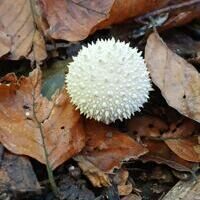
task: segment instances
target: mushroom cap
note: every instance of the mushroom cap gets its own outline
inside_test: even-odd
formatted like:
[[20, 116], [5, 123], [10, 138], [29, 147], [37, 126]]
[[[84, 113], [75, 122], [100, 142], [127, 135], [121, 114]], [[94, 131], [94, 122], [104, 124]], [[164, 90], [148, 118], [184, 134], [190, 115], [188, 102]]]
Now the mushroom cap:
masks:
[[92, 118], [98, 121], [101, 121], [108, 124], [118, 119], [121, 120], [130, 118], [136, 111], [140, 111], [140, 109], [149, 97], [149, 93], [152, 89], [148, 71], [145, 62], [137, 48], [130, 47], [128, 43], [117, 41], [114, 38], [106, 40], [99, 40], [95, 43], [89, 44], [86, 48], [85, 46], [80, 50], [78, 54], [68, 66], [69, 70], [68, 74], [66, 76], [66, 88], [71, 98], [71, 102], [75, 105], [78, 110], [88, 118]]

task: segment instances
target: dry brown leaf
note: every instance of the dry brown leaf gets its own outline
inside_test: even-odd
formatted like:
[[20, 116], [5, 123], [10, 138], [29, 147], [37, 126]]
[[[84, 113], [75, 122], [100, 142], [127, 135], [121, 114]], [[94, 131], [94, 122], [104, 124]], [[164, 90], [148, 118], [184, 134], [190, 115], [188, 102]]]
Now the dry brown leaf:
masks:
[[187, 118], [185, 118], [175, 122], [174, 122], [169, 126], [169, 130], [162, 135], [162, 138], [166, 139], [167, 138], [178, 138], [176, 139], [184, 138], [188, 138], [190, 136], [194, 135], [195, 133], [198, 134], [200, 129], [200, 125], [196, 122]]
[[130, 182], [124, 185], [119, 185], [117, 186], [118, 192], [120, 196], [126, 196], [130, 194], [132, 192], [133, 188], [132, 184]]
[[168, 125], [163, 121], [159, 118], [158, 117], [150, 116], [146, 115], [148, 116], [135, 117], [128, 121], [128, 129], [134, 137], [137, 136], [157, 137], [159, 137], [161, 136], [161, 132], [165, 131], [168, 129]]
[[82, 156], [77, 156], [74, 158], [78, 163], [79, 167], [83, 170], [83, 172], [88, 178], [95, 187], [99, 187], [106, 186], [104, 187], [111, 185], [108, 174], [106, 174], [95, 166], [89, 161]]
[[116, 186], [117, 184], [118, 194], [121, 196], [126, 196], [130, 194], [132, 192], [133, 188], [132, 184], [128, 181], [129, 173], [127, 170], [123, 169], [122, 169], [118, 171], [115, 175], [113, 179], [113, 182]]
[[185, 171], [192, 172], [193, 168], [195, 169], [196, 165], [194, 164], [196, 163], [188, 162], [175, 154], [170, 149], [164, 142], [160, 141], [149, 140], [145, 140], [144, 143], [148, 149], [149, 151], [149, 153], [141, 157], [140, 159], [145, 162], [149, 161], [153, 161], [159, 164], [165, 164], [172, 168], [173, 168], [179, 171]]
[[87, 120], [85, 124], [86, 126], [86, 137], [87, 142], [82, 154], [85, 158], [91, 162], [97, 167], [103, 171], [107, 172], [111, 172], [115, 168], [119, 168], [122, 161], [132, 159], [130, 158], [137, 159], [142, 155], [144, 155], [148, 150], [140, 144], [130, 137], [124, 133], [122, 133], [115, 129], [101, 123], [96, 122], [91, 120]]
[[40, 0], [42, 9], [43, 7], [44, 17], [47, 19], [49, 26], [48, 32], [50, 36], [56, 39], [62, 39], [70, 41], [76, 41], [85, 39], [90, 33], [95, 31], [95, 30], [104, 28], [112, 24], [122, 22], [127, 19], [140, 15], [157, 8], [167, 4], [170, 0], [162, 0], [158, 1], [152, 0], [139, 0], [141, 1], [133, 0], [126, 0], [126, 4], [123, 0], [97, 0], [93, 1], [85, 0], [56, 0]]
[[[143, 136], [145, 140], [142, 140], [150, 152], [143, 158], [149, 158], [157, 162], [162, 162], [172, 167], [176, 167], [181, 169], [181, 165], [182, 165], [187, 167], [188, 162], [182, 161], [183, 160], [195, 162], [200, 162], [200, 155], [198, 150], [200, 146], [198, 143], [198, 137], [194, 136], [199, 133], [199, 127], [200, 127], [198, 123], [192, 120], [187, 118], [183, 118], [169, 125], [169, 126], [160, 119], [156, 117], [150, 116], [144, 116], [140, 117], [135, 117], [129, 121], [128, 126], [129, 130], [134, 137]], [[180, 159], [176, 157], [179, 155]], [[165, 146], [164, 141], [166, 144]]]
[[44, 151], [44, 142], [48, 155], [48, 159], [52, 168], [55, 168], [74, 155], [81, 151], [85, 144], [85, 133], [83, 129], [83, 124], [79, 112], [75, 110], [73, 106], [71, 105], [65, 89], [61, 90], [59, 93], [52, 97], [52, 101], [50, 101], [41, 95], [41, 70], [38, 68], [30, 73], [29, 77], [20, 77], [18, 80], [14, 74], [9, 74], [2, 79], [2, 83], [9, 82], [9, 84], [0, 84], [0, 140], [5, 147], [14, 153], [28, 155], [38, 160], [43, 163], [46, 163]]
[[200, 6], [198, 5], [194, 6], [192, 8], [188, 7], [188, 11], [186, 8], [186, 10], [181, 12], [180, 10], [179, 12], [174, 14], [171, 16], [170, 17], [159, 30], [163, 30], [161, 31], [168, 29], [179, 26], [181, 26], [190, 22], [195, 19], [200, 17], [200, 11], [199, 13]]
[[46, 53], [44, 40], [41, 34], [36, 28], [33, 9], [33, 1], [20, 0], [16, 1], [11, 0], [7, 1], [8, 0], [2, 0], [0, 4], [1, 21], [0, 24], [0, 57], [10, 52], [9, 59], [15, 60], [24, 57], [28, 58], [30, 53], [34, 54], [32, 55], [38, 54], [32, 59], [39, 62], [45, 59], [47, 55]]
[[165, 142], [171, 150], [181, 158], [187, 161], [194, 162], [200, 162], [200, 152], [197, 151], [197, 148], [200, 148], [200, 145], [198, 143], [198, 138], [196, 137], [189, 137], [191, 138], [183, 139], [169, 139], [165, 140]]
[[158, 34], [154, 33], [149, 36], [146, 47], [145, 52], [145, 58], [153, 81], [160, 89], [162, 94], [166, 100], [168, 104], [184, 115], [199, 122], [200, 122], [200, 76], [198, 72], [192, 65], [188, 63], [182, 58], [176, 54], [171, 51], [161, 39]]

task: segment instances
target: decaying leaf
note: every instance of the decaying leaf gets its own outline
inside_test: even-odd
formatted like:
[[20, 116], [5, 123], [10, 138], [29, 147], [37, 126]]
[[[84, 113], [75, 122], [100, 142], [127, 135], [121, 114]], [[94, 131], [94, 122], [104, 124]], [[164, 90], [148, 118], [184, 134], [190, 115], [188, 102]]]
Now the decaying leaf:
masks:
[[97, 187], [106, 186], [104, 187], [111, 185], [110, 180], [108, 174], [106, 174], [98, 168], [95, 166], [89, 161], [82, 156], [80, 155], [81, 156], [76, 156], [75, 159], [78, 163], [79, 167], [82, 169], [84, 174], [86, 175], [93, 185], [93, 186]]
[[160, 89], [162, 94], [166, 100], [168, 104], [184, 115], [199, 122], [200, 122], [200, 76], [198, 72], [192, 65], [188, 63], [182, 58], [176, 54], [171, 51], [157, 34], [154, 33], [149, 36], [146, 47], [145, 52], [145, 56], [148, 67], [153, 81]]
[[3, 160], [1, 161], [0, 172], [0, 192], [6, 191], [19, 192], [35, 192], [39, 193], [41, 189], [39, 183], [35, 174], [32, 168], [30, 161], [25, 157], [20, 157], [12, 154], [8, 152], [4, 152]]
[[188, 161], [193, 162], [200, 162], [200, 151], [199, 153], [196, 149], [200, 148], [200, 144], [198, 144], [198, 140], [197, 137], [189, 137], [191, 138], [181, 139], [169, 139], [165, 140], [165, 142], [171, 150], [175, 153], [181, 158]]
[[95, 30], [104, 28], [109, 25], [118, 23], [130, 18], [140, 15], [164, 5], [166, 5], [170, 0], [162, 0], [158, 1], [152, 0], [139, 0], [141, 1], [133, 0], [127, 0], [125, 4], [123, 0], [97, 0], [93, 1], [83, 0], [56, 0], [40, 0], [43, 9], [44, 15], [48, 22], [49, 26], [48, 32], [50, 36], [56, 39], [62, 39], [70, 41], [77, 41], [86, 38], [89, 34]]
[[60, 199], [65, 200], [63, 199], [70, 200], [94, 200], [95, 198], [94, 192], [93, 192], [91, 188], [87, 188], [87, 182], [85, 182], [85, 180], [80, 177], [73, 177], [72, 175], [66, 174], [61, 175], [63, 176], [58, 176], [59, 178], [55, 181], [57, 181], [57, 185], [59, 188], [59, 195]]
[[200, 129], [200, 125], [196, 122], [187, 118], [184, 118], [180, 120], [174, 122], [169, 125], [169, 130], [162, 135], [162, 138], [166, 139], [167, 138], [171, 138], [169, 139], [175, 138], [173, 139], [187, 138], [193, 135], [194, 135], [198, 134]]
[[13, 60], [19, 59], [22, 57], [28, 58], [32, 53], [31, 60], [41, 61], [45, 59], [47, 55], [46, 53], [44, 40], [40, 32], [37, 30], [34, 19], [34, 14], [32, 5], [33, 1], [20, 0], [16, 1], [10, 0], [11, 1], [3, 0], [0, 4], [1, 21], [0, 24], [0, 57], [10, 52], [9, 59], [15, 59]]
[[185, 171], [193, 173], [193, 169], [195, 171], [197, 166], [193, 163], [192, 162], [188, 162], [181, 158], [175, 154], [170, 149], [165, 143], [161, 141], [147, 140], [148, 141], [144, 141], [145, 144], [149, 151], [149, 153], [148, 154], [141, 157], [140, 159], [145, 162], [150, 161], [157, 162], [155, 163], [161, 164], [165, 164], [172, 168], [173, 168], [179, 171]]
[[143, 136], [152, 137], [160, 137], [162, 132], [166, 131], [168, 129], [168, 125], [163, 121], [159, 118], [154, 116], [143, 116], [139, 117], [135, 117], [128, 121], [128, 128], [132, 135], [139, 137]]
[[167, 22], [162, 26], [160, 30], [162, 30], [163, 32], [163, 30], [179, 26], [181, 26], [190, 22], [196, 18], [199, 18], [200, 16], [199, 8], [200, 8], [197, 4], [196, 8], [194, 5], [194, 8], [189, 10], [190, 11], [179, 12], [179, 13], [175, 15], [170, 17], [168, 21], [167, 19]]
[[117, 185], [118, 194], [121, 196], [125, 196], [129, 195], [132, 191], [133, 190], [133, 186], [131, 182], [128, 181], [129, 173], [127, 170], [123, 169], [122, 169], [120, 170], [116, 173], [116, 174], [113, 179], [113, 183], [116, 185]]
[[137, 159], [142, 155], [143, 155], [149, 151], [146, 148], [124, 133], [122, 133], [113, 128], [112, 128], [101, 123], [96, 122], [92, 120], [87, 120], [85, 124], [86, 128], [86, 145], [84, 149], [82, 155], [89, 161], [104, 172], [111, 172], [115, 168], [119, 168], [122, 161], [128, 160], [132, 158]]
[[27, 155], [32, 157], [45, 164], [47, 155], [51, 168], [55, 168], [80, 151], [81, 151], [85, 144], [85, 133], [83, 129], [83, 123], [78, 111], [76, 111], [69, 101], [66, 90], [62, 90], [52, 97], [51, 101], [41, 95], [41, 72], [39, 68], [37, 68], [32, 72], [30, 73], [29, 77], [20, 77], [18, 80], [14, 74], [9, 74], [1, 80], [0, 91], [0, 141], [5, 147], [14, 153], [19, 154]]
[[186, 161], [199, 162], [199, 154], [198, 150], [197, 150], [199, 146], [198, 139], [195, 135], [199, 133], [199, 124], [187, 118], [182, 118], [176, 122], [169, 124], [166, 123], [162, 120], [156, 117], [152, 116], [143, 116], [141, 117], [135, 117], [129, 121], [128, 125], [130, 134], [137, 138], [138, 136], [143, 138], [140, 139], [144, 145], [149, 151], [146, 155], [142, 156], [140, 159], [144, 161], [153, 161], [159, 163], [163, 163], [177, 170], [182, 171], [190, 171], [194, 165], [190, 162]]

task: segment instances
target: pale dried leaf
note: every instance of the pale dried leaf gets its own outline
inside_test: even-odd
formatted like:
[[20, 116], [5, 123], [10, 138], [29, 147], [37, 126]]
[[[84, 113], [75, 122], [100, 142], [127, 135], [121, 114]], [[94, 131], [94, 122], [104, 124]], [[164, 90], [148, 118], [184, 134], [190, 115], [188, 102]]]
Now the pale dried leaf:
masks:
[[1, 57], [9, 52], [11, 48], [11, 41], [10, 37], [5, 34], [7, 33], [2, 32], [1, 27], [0, 28], [0, 57]]
[[188, 63], [182, 58], [176, 54], [171, 51], [161, 39], [158, 34], [154, 33], [149, 36], [145, 50], [145, 58], [153, 81], [160, 89], [162, 94], [166, 100], [168, 104], [184, 115], [199, 122], [200, 122], [200, 76], [198, 72], [192, 65]]
[[[36, 53], [35, 51], [37, 45], [37, 51], [39, 50], [40, 54], [39, 54], [32, 60], [41, 61], [47, 57], [43, 38], [37, 30], [34, 20], [34, 16], [32, 4], [33, 1], [21, 0], [15, 1], [11, 0], [7, 1], [8, 0], [2, 0], [0, 4], [1, 21], [0, 22], [0, 46], [1, 48], [0, 53], [0, 57], [10, 52], [9, 59], [15, 59], [13, 60], [19, 59], [23, 57], [27, 58], [32, 51]], [[40, 40], [37, 39], [40, 37]]]

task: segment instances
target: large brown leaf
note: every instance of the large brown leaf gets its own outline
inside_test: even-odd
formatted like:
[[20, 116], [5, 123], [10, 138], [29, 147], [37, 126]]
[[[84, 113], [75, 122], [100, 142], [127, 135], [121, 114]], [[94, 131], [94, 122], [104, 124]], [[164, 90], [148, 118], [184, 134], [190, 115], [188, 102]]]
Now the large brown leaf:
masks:
[[148, 67], [153, 81], [160, 89], [162, 94], [166, 100], [168, 104], [184, 115], [199, 122], [200, 122], [200, 76], [198, 72], [194, 67], [179, 56], [171, 51], [157, 34], [154, 33], [149, 36], [146, 47], [145, 52], [145, 56]]
[[[20, 77], [18, 80], [14, 74], [9, 74], [2, 79], [2, 83], [0, 86], [0, 140], [5, 147], [14, 153], [28, 155], [38, 160], [43, 163], [46, 163], [46, 158], [44, 152], [45, 147], [49, 158], [48, 159], [52, 168], [55, 168], [71, 157], [79, 152], [85, 144], [85, 135], [81, 118], [79, 114], [70, 103], [66, 92], [64, 89], [54, 96], [51, 101], [48, 100], [40, 94], [41, 86], [41, 70], [38, 68], [30, 73], [29, 77]], [[6, 82], [10, 84], [2, 84]]]
[[111, 172], [115, 168], [119, 168], [122, 161], [128, 160], [132, 158], [137, 159], [142, 155], [143, 155], [149, 151], [146, 148], [124, 133], [122, 133], [115, 129], [101, 123], [96, 122], [91, 120], [86, 120], [86, 138], [87, 142], [82, 154], [85, 158], [92, 163], [97, 167], [105, 172]]
[[30, 58], [31, 60], [35, 60], [39, 62], [45, 59], [46, 57], [45, 43], [42, 35], [36, 27], [35, 21], [36, 17], [34, 10], [35, 5], [32, 5], [34, 1], [28, 0], [20, 0], [16, 1], [12, 0], [6, 1], [8, 0], [2, 0], [0, 4], [0, 11], [1, 15], [0, 26], [0, 57], [10, 52], [9, 59], [18, 59], [22, 57]]
[[76, 41], [81, 40], [85, 38], [92, 32], [97, 29], [105, 28], [109, 25], [117, 23], [122, 22], [127, 19], [140, 15], [164, 5], [166, 5], [170, 0], [162, 0], [158, 1], [152, 0], [139, 0], [141, 1], [133, 0], [126, 0], [126, 4], [123, 0], [93, 0], [95, 1], [86, 0], [40, 0], [43, 9], [44, 15], [48, 22], [49, 26], [48, 32], [50, 36], [56, 39], [62, 39], [70, 41]]

